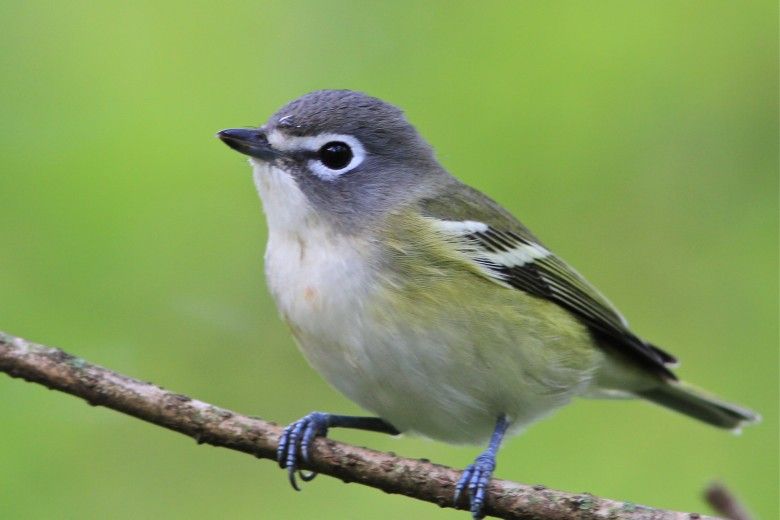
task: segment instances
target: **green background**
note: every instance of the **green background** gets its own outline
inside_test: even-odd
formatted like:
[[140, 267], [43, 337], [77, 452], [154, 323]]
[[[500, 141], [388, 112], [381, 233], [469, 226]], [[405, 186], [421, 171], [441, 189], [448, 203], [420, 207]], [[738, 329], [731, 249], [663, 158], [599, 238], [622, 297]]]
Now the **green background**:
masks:
[[[315, 88], [360, 89], [402, 106], [451, 171], [504, 204], [616, 302], [638, 332], [681, 357], [683, 378], [764, 413], [764, 423], [736, 437], [643, 403], [580, 401], [507, 443], [500, 454], [497, 477], [681, 510], [709, 511], [699, 497], [708, 480], [723, 478], [762, 519], [778, 518], [778, 86], [776, 2], [391, 2], [51, 2], [2, 0], [0, 15], [0, 330], [55, 345], [105, 366], [226, 407], [285, 423], [315, 409], [357, 414], [358, 408], [331, 389], [306, 365], [279, 319], [265, 287], [261, 260], [267, 231], [245, 160], [213, 138], [220, 128], [259, 124], [283, 103]], [[197, 444], [173, 433], [23, 382], [0, 376], [0, 515], [4, 518], [467, 518], [462, 513], [322, 477], [296, 495], [274, 463]], [[482, 448], [449, 446], [431, 441], [338, 431], [333, 437], [461, 468]]]

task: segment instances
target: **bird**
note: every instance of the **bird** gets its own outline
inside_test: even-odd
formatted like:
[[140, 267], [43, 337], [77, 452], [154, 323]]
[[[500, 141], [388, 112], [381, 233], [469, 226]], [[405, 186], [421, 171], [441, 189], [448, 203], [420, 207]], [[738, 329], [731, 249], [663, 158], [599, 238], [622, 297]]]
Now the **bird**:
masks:
[[735, 430], [761, 419], [757, 413], [719, 399], [677, 379], [675, 357], [633, 333], [624, 317], [597, 289], [545, 245], [512, 214], [484, 194], [458, 180], [439, 163], [433, 149], [395, 105], [353, 90], [319, 90], [290, 101], [259, 127], [222, 129], [217, 135], [228, 147], [248, 156], [269, 229], [264, 264], [268, 288], [304, 357], [332, 386], [373, 415], [360, 418], [315, 411], [284, 428], [276, 456], [294, 488], [316, 476], [299, 468], [309, 460], [312, 441], [337, 426], [391, 434], [410, 433], [449, 443], [486, 445], [486, 449], [462, 473], [454, 490], [453, 504], [467, 507], [474, 519], [482, 518], [487, 492], [501, 442], [577, 398], [641, 398], [720, 428]]

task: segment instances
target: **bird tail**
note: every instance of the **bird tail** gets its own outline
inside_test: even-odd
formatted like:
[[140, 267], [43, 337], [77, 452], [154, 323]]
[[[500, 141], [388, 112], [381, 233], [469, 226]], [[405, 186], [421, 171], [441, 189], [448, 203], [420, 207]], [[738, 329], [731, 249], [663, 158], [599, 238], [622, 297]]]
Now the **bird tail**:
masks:
[[722, 401], [690, 385], [676, 381], [669, 381], [661, 386], [637, 393], [638, 395], [655, 403], [674, 410], [717, 427], [737, 431], [744, 425], [758, 422], [762, 419], [760, 415], [748, 409]]

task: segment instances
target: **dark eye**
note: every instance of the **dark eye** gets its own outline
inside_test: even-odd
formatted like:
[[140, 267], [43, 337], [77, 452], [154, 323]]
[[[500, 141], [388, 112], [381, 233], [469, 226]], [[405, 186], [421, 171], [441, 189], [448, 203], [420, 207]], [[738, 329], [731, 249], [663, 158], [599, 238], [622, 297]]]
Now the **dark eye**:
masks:
[[333, 170], [340, 170], [347, 166], [351, 161], [353, 157], [353, 153], [351, 149], [346, 143], [338, 141], [333, 141], [327, 143], [320, 148], [318, 152], [319, 158], [323, 165]]

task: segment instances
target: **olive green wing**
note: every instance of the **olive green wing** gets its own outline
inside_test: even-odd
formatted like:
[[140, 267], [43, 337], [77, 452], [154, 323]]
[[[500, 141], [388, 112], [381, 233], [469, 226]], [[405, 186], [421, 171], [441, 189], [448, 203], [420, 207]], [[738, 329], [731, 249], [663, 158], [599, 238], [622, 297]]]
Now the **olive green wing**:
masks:
[[598, 339], [617, 348], [642, 364], [668, 377], [677, 379], [667, 366], [677, 362], [673, 356], [642, 340], [631, 332], [625, 319], [606, 298], [571, 267], [551, 252], [526, 228], [510, 214], [489, 198], [465, 185], [458, 183], [448, 187], [437, 197], [420, 200], [420, 209], [425, 216], [434, 219], [432, 223], [445, 238], [482, 268], [483, 272], [494, 281], [554, 302], [577, 316]]

